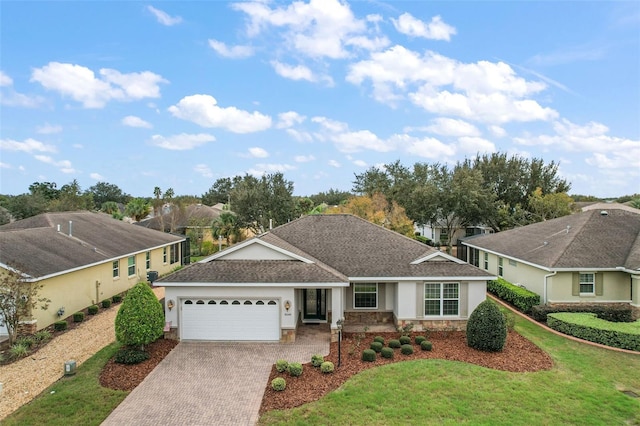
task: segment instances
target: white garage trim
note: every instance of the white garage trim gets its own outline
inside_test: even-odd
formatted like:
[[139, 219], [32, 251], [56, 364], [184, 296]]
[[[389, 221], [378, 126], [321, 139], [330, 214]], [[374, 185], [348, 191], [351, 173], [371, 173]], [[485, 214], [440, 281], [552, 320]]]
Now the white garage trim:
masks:
[[213, 297], [204, 298], [191, 297], [180, 299], [180, 336], [181, 340], [237, 341], [280, 341], [280, 301], [275, 298], [259, 298], [253, 299], [245, 298]]

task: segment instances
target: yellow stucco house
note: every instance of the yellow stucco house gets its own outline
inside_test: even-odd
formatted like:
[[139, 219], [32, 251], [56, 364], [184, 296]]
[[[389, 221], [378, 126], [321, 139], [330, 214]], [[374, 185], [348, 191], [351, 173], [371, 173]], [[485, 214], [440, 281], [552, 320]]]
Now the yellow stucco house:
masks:
[[[138, 282], [147, 280], [147, 275], [151, 270], [163, 275], [188, 262], [185, 237], [173, 235], [142, 227], [114, 219], [110, 216], [102, 213], [84, 211], [72, 212], [46, 213], [0, 226], [0, 273], [10, 268], [24, 274], [26, 283], [37, 282], [43, 285], [40, 295], [50, 299], [49, 308], [45, 311], [39, 309], [33, 312], [32, 320], [24, 322], [28, 329], [36, 331], [89, 306], [126, 291]], [[6, 333], [6, 327], [1, 327], [0, 334]], [[57, 316], [62, 308], [65, 314]]]

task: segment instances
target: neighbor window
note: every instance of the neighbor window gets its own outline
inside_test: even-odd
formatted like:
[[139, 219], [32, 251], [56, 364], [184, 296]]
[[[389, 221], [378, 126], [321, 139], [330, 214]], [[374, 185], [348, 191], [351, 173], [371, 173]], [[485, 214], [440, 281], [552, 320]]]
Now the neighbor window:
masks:
[[498, 274], [501, 278], [503, 275], [503, 258], [499, 257], [498, 258]]
[[163, 263], [166, 264], [167, 262], [167, 247], [163, 247]]
[[112, 272], [113, 278], [119, 278], [119, 260], [116, 261], [113, 261], [112, 264], [113, 274]]
[[359, 283], [354, 285], [354, 308], [377, 308], [377, 290], [378, 288], [377, 283]]
[[425, 283], [424, 302], [425, 307], [424, 314], [426, 316], [455, 316], [459, 315], [459, 283]]
[[171, 245], [170, 256], [170, 263], [173, 264], [178, 262], [179, 260], [179, 246], [180, 248], [179, 242], [175, 244]]
[[487, 270], [488, 270], [489, 266], [488, 253], [486, 252], [484, 252], [484, 269]]
[[579, 287], [581, 295], [593, 295], [595, 292], [595, 273], [579, 273]]
[[128, 276], [132, 276], [135, 275], [136, 271], [135, 258], [135, 256], [132, 256], [128, 257]]
[[151, 254], [150, 252], [146, 252], [146, 269], [149, 270], [151, 269]]

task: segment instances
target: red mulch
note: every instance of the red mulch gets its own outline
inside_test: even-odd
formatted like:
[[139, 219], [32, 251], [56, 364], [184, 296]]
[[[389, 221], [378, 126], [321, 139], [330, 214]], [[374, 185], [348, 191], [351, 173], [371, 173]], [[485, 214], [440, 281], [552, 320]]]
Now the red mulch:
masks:
[[[553, 365], [552, 358], [539, 348], [516, 332], [512, 331], [508, 335], [506, 345], [502, 352], [490, 353], [480, 351], [467, 347], [465, 332], [430, 332], [429, 339], [433, 344], [433, 351], [422, 351], [419, 345], [414, 345], [414, 353], [408, 356], [401, 354], [399, 349], [394, 350], [394, 359], [385, 359], [378, 354], [376, 362], [367, 362], [361, 361], [362, 350], [367, 349], [375, 336], [382, 336], [386, 341], [399, 338], [399, 333], [367, 333], [361, 341], [358, 349], [353, 350], [356, 341], [355, 334], [347, 333], [343, 335], [341, 365], [338, 369], [338, 343], [331, 343], [330, 353], [324, 360], [333, 362], [336, 368], [333, 374], [322, 374], [319, 368], [315, 368], [309, 363], [303, 365], [303, 374], [299, 377], [293, 377], [286, 373], [278, 373], [274, 365], [269, 379], [267, 383], [259, 414], [275, 409], [287, 409], [299, 406], [319, 399], [326, 394], [342, 385], [348, 378], [363, 370], [377, 366], [405, 360], [430, 359], [441, 359], [461, 361], [499, 370], [515, 372], [531, 372], [551, 369]], [[284, 377], [286, 381], [286, 389], [280, 392], [274, 391], [271, 387], [271, 381], [277, 377]], [[420, 333], [412, 333], [413, 337]]]
[[144, 380], [149, 373], [161, 362], [178, 343], [176, 340], [160, 339], [146, 346], [145, 350], [150, 354], [150, 358], [138, 364], [132, 365], [119, 364], [114, 362], [113, 358], [109, 360], [102, 370], [100, 377], [100, 384], [104, 387], [118, 390], [131, 391]]

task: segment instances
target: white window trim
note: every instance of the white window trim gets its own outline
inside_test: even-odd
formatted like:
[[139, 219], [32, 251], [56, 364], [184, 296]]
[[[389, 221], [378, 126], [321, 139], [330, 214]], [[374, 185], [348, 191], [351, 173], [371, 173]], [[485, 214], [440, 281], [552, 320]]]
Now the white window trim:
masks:
[[486, 252], [484, 252], [483, 260], [484, 264], [484, 269], [487, 270], [489, 269], [489, 260], [488, 253]]
[[[379, 299], [379, 288], [378, 283], [354, 283], [353, 288], [353, 309], [364, 310], [369, 310], [378, 309]], [[375, 284], [376, 288], [375, 292], [376, 298], [376, 303], [375, 307], [357, 307], [356, 304], [356, 285], [366, 285], [369, 284]], [[370, 293], [368, 292], [357, 292], [360, 293]]]
[[[115, 280], [120, 278], [120, 260], [116, 260], [118, 261], [112, 261], [112, 278]], [[113, 274], [116, 270], [117, 271], [117, 275], [114, 276]], [[114, 267], [114, 264], [117, 264], [117, 267]]]
[[503, 277], [504, 273], [504, 261], [502, 257], [498, 257], [498, 275], [499, 277]]
[[[129, 256], [127, 259], [127, 271], [128, 277], [132, 277], [136, 275], [136, 257], [135, 255], [133, 256]], [[129, 270], [132, 266], [134, 268], [134, 272], [133, 274], [129, 274]], [[133, 258], [133, 264], [131, 265], [129, 265], [129, 259], [132, 258]]]
[[166, 265], [167, 263], [168, 251], [169, 251], [167, 246], [164, 246], [163, 249], [163, 264]]
[[[595, 296], [596, 290], [596, 273], [594, 272], [579, 272], [579, 284], [578, 282], [579, 288], [579, 296]], [[594, 291], [590, 292], [583, 292], [581, 291], [581, 287], [583, 283], [580, 279], [581, 274], [582, 275], [590, 275], [593, 277], [593, 281], [590, 283], [586, 283], [586, 282], [583, 284], [591, 284]]]
[[[423, 304], [422, 302], [423, 316], [425, 318], [460, 318], [460, 292], [461, 290], [459, 282], [424, 282], [423, 289]], [[441, 314], [438, 315], [426, 314], [425, 303], [428, 300], [438, 300], [436, 299], [427, 299], [425, 295], [426, 289], [427, 284], [440, 284], [440, 310]], [[458, 303], [457, 309], [458, 313], [453, 315], [444, 315], [444, 284], [456, 284], [458, 287], [458, 295], [457, 299]]]
[[146, 269], [147, 271], [151, 269], [151, 252], [149, 251], [147, 251], [145, 255], [145, 263]]

